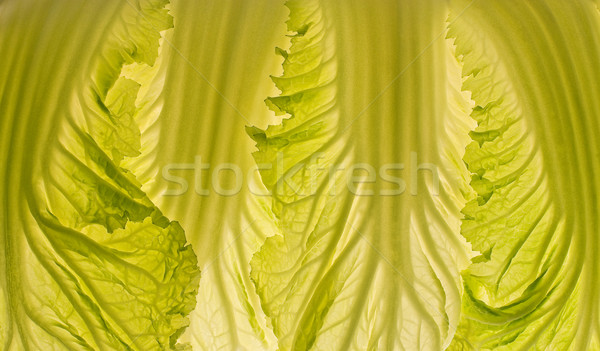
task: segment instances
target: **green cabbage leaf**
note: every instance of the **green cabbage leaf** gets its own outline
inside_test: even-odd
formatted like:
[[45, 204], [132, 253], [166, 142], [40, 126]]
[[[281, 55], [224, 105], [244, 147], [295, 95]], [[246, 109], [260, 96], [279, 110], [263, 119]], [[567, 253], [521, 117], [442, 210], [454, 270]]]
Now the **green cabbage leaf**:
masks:
[[44, 0], [0, 0], [0, 350], [75, 350], [600, 350], [600, 20], [599, 0], [344, 0], [126, 0], [96, 1]]

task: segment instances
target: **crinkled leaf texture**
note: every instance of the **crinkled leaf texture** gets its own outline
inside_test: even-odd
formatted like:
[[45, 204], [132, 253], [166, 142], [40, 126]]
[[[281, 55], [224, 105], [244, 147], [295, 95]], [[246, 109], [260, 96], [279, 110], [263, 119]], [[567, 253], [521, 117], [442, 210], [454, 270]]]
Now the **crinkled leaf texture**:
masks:
[[[293, 33], [289, 51], [278, 50], [285, 59], [283, 76], [273, 78], [282, 95], [268, 99], [267, 104], [278, 114], [289, 113], [290, 117], [266, 129], [249, 128], [248, 132], [257, 143], [258, 151], [254, 154], [257, 164], [272, 165], [261, 171], [262, 180], [272, 194], [271, 208], [276, 219], [277, 234], [268, 239], [252, 259], [252, 276], [265, 311], [270, 319], [281, 350], [359, 350], [442, 349], [450, 344], [460, 317], [461, 285], [459, 271], [467, 267], [470, 250], [460, 234], [460, 211], [465, 203], [461, 192], [467, 191], [468, 172], [460, 160], [468, 141], [470, 103], [467, 95], [460, 92], [460, 69], [448, 43], [444, 40], [446, 9], [436, 1], [407, 2], [362, 1], [329, 2], [315, 1], [287, 1], [290, 12], [288, 27]], [[360, 185], [355, 184], [357, 177], [365, 177], [365, 170], [374, 176]]]
[[[497, 1], [476, 3], [460, 15], [456, 12], [452, 14], [449, 36], [455, 38], [456, 52], [463, 62], [464, 89], [471, 92], [476, 105], [471, 115], [479, 125], [470, 134], [473, 140], [467, 148], [463, 159], [472, 174], [470, 183], [477, 196], [465, 206], [461, 232], [480, 254], [463, 274], [464, 280], [463, 312], [457, 336], [449, 349], [520, 350], [600, 350], [600, 281], [599, 191], [600, 91], [597, 83], [600, 76], [600, 12], [593, 1], [568, 2], [548, 0], [543, 2]], [[456, 1], [456, 8], [464, 7], [467, 2]]]
[[0, 287], [0, 347], [4, 350], [170, 350], [184, 348], [176, 341], [189, 322], [187, 315], [194, 309], [199, 275], [196, 257], [186, 240], [182, 227], [166, 218], [145, 194], [134, 174], [143, 172], [144, 162], [134, 163], [133, 158], [144, 159], [150, 146], [142, 134], [157, 116], [160, 103], [156, 95], [162, 85], [159, 51], [161, 32], [172, 27], [172, 19], [165, 8], [166, 1], [149, 0], [129, 4], [125, 2], [90, 3], [21, 1], [1, 3], [2, 53], [12, 53], [4, 59], [1, 70], [2, 160], [2, 235], [0, 239], [2, 271]]
[[[281, 69], [281, 60], [273, 54], [273, 47], [286, 44], [285, 29], [286, 10], [282, 1], [196, 0], [171, 2], [171, 13], [175, 20], [174, 33], [169, 39], [171, 46], [165, 47], [169, 64], [165, 74], [164, 105], [157, 124], [159, 133], [154, 162], [162, 174], [170, 163], [181, 165], [180, 169], [170, 170], [168, 174], [186, 180], [189, 186], [188, 191], [180, 195], [164, 195], [180, 192], [181, 186], [159, 175], [156, 182], [148, 185], [148, 194], [168, 217], [180, 222], [197, 255], [202, 277], [197, 298], [198, 303], [190, 318], [190, 326], [181, 337], [196, 350], [273, 350], [277, 342], [267, 323], [250, 276], [250, 259], [268, 235], [273, 235], [274, 231], [266, 197], [254, 197], [251, 192], [264, 193], [251, 153], [255, 150], [253, 141], [245, 134], [245, 124], [267, 124], [273, 120], [273, 115], [264, 104], [265, 97], [277, 92], [268, 75]], [[218, 165], [235, 165], [245, 180], [237, 193], [234, 174], [227, 169], [214, 174]], [[198, 173], [189, 169], [194, 163], [205, 167]], [[225, 190], [226, 196], [220, 194], [217, 189]]]
[[[600, 19], [596, 4], [590, 1], [518, 1], [450, 1], [448, 18], [440, 2], [362, 2], [292, 1], [286, 2], [291, 11], [288, 27], [294, 34], [290, 51], [279, 51], [285, 58], [283, 76], [274, 79], [282, 94], [266, 101], [276, 112], [292, 115], [276, 126], [248, 129], [258, 146], [255, 160], [273, 166], [261, 173], [264, 184], [274, 193], [271, 207], [276, 219], [278, 235], [268, 239], [252, 260], [252, 275], [281, 350], [407, 349], [599, 350], [600, 323], [598, 212], [600, 109], [598, 94]], [[414, 185], [415, 196], [384, 197], [376, 180], [358, 191], [373, 191], [371, 198], [329, 190], [353, 180], [327, 171], [333, 163], [348, 167], [361, 162], [377, 167], [386, 162], [401, 162], [414, 157], [439, 165], [439, 195]], [[457, 229], [476, 252], [465, 270], [469, 247], [461, 243]], [[456, 65], [463, 66], [458, 78]]]
[[[0, 270], [0, 347], [4, 350], [402, 350], [600, 350], [600, 266], [598, 262], [600, 203], [600, 14], [598, 0], [342, 0], [171, 0], [117, 0], [96, 2], [0, 0], [0, 165]], [[235, 164], [245, 180], [239, 191], [223, 196], [238, 185], [229, 172], [215, 167]]]

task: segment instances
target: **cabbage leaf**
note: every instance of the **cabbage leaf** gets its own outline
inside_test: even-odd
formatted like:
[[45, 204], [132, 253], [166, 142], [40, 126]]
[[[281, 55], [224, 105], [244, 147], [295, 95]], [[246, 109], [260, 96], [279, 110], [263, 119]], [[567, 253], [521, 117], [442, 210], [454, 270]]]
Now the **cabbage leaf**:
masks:
[[0, 349], [8, 350], [600, 350], [599, 220], [600, 158], [600, 2], [596, 0], [418, 0], [265, 0], [127, 0], [74, 2], [65, 0], [0, 0], [0, 223]]

